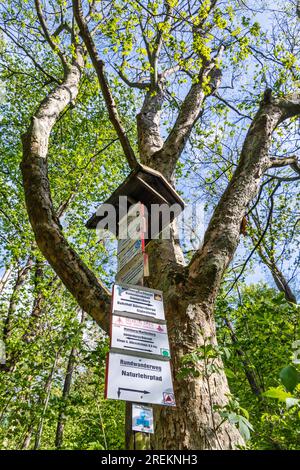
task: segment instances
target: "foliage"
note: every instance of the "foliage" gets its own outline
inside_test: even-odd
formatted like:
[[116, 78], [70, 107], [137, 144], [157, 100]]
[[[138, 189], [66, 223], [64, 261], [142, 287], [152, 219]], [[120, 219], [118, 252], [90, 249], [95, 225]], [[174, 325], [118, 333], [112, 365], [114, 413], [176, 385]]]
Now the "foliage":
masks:
[[[251, 449], [299, 449], [299, 424], [298, 393], [299, 373], [293, 364], [288, 365], [292, 358], [292, 344], [299, 335], [299, 315], [297, 306], [287, 303], [283, 295], [263, 285], [244, 287], [239, 301], [233, 298], [224, 300], [221, 296], [218, 303], [218, 312], [217, 317], [219, 342], [230, 350], [230, 356], [225, 357], [225, 365], [231, 372], [227, 375], [233, 396], [237, 397], [242, 407], [247, 409], [253, 430], [249, 444]], [[252, 391], [246, 375], [247, 370], [251, 371], [262, 392], [260, 396], [256, 396]], [[227, 325], [230, 321], [238, 342], [232, 342], [232, 334]], [[242, 358], [238, 351], [244, 351]]]
[[[72, 57], [67, 28], [51, 36], [56, 46], [53, 51], [41, 33], [32, 1], [9, 0], [0, 4], [0, 256], [0, 274], [11, 273], [1, 293], [0, 320], [8, 363], [0, 371], [0, 447], [4, 449], [54, 449], [57, 424], [62, 413], [65, 421], [62, 449], [124, 449], [124, 403], [104, 401], [104, 375], [107, 340], [98, 327], [82, 315], [75, 302], [37, 249], [27, 215], [19, 166], [21, 159], [21, 137], [39, 103], [61, 79], [63, 72], [57, 54], [58, 46]], [[149, 92], [156, 74], [166, 74], [162, 120], [165, 131], [170, 129], [188, 86], [197, 83], [202, 66], [224, 46], [223, 56], [216, 65], [223, 70], [222, 87], [208, 100], [213, 84], [210, 77], [203, 80], [202, 87], [207, 98], [197, 124], [191, 133], [185, 154], [177, 169], [178, 186], [187, 201], [202, 201], [209, 216], [231, 178], [239, 158], [243, 140], [266, 88], [272, 88], [275, 95], [280, 96], [299, 86], [299, 23], [292, 5], [280, 1], [279, 12], [267, 1], [268, 21], [259, 9], [262, 2], [227, 1], [225, 6], [210, 12], [211, 1], [192, 2], [192, 11], [185, 10], [179, 0], [129, 1], [114, 0], [110, 2], [91, 2], [90, 25], [94, 32], [95, 41], [107, 63], [107, 76], [130, 141], [137, 142], [135, 116], [142, 100], [141, 88], [124, 88], [122, 81], [148, 85], [142, 90]], [[299, 262], [299, 230], [297, 177], [291, 167], [270, 169], [263, 179], [263, 188], [249, 209], [248, 236], [228, 272], [218, 301], [216, 318], [219, 347], [209, 338], [182, 359], [181, 376], [204, 377], [208, 386], [214, 375], [222, 372], [223, 362], [232, 393], [224, 406], [216, 406], [211, 399], [211, 409], [219, 418], [215, 430], [226, 421], [236, 425], [251, 449], [299, 449], [299, 370], [292, 362], [292, 343], [299, 338], [299, 321], [297, 307], [286, 301], [283, 295], [264, 285], [246, 287], [244, 265], [250, 252], [252, 263], [261, 271], [262, 263], [273, 262], [293, 280], [296, 276]], [[91, 64], [87, 59], [77, 100], [61, 115], [52, 132], [48, 158], [49, 176], [55, 210], [61, 211], [60, 220], [65, 235], [92, 271], [110, 287], [115, 268], [114, 244], [96, 237], [85, 229], [84, 222], [100, 202], [107, 198], [129, 172], [124, 156], [108, 117]], [[271, 149], [274, 156], [297, 153], [299, 147], [298, 124], [294, 119], [275, 133]], [[54, 10], [46, 18], [54, 32], [62, 18], [70, 20], [71, 2], [51, 1], [47, 7]], [[74, 369], [69, 395], [62, 398], [68, 363], [74, 354]], [[164, 40], [159, 68], [155, 70], [155, 51], [158, 37]], [[251, 375], [261, 392], [257, 397], [248, 381]]]

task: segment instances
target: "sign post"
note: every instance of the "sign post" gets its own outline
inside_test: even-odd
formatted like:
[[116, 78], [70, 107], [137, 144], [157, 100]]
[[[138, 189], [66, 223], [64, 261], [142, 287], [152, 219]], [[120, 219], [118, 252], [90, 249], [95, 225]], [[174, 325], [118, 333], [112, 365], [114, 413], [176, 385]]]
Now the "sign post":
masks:
[[[176, 407], [172, 379], [170, 360], [170, 351], [163, 302], [163, 295], [161, 291], [143, 287], [144, 277], [149, 275], [148, 258], [145, 252], [144, 232], [146, 228], [142, 218], [144, 211], [141, 203], [136, 203], [132, 211], [128, 213], [125, 219], [130, 226], [137, 226], [139, 230], [133, 230], [134, 238], [118, 238], [118, 271], [116, 277], [116, 282], [113, 287], [110, 336], [110, 350], [107, 359], [105, 397], [109, 399], [122, 400], [126, 401], [126, 419], [128, 420], [128, 412], [130, 407], [130, 428], [134, 435], [134, 446], [137, 432], [150, 434], [154, 432], [153, 410], [150, 404], [172, 407]], [[130, 230], [125, 231], [124, 222], [122, 218], [122, 226], [119, 230], [119, 234], [130, 233]], [[138, 214], [137, 222], [132, 218], [134, 211]], [[127, 437], [129, 433], [128, 427], [126, 431]]]

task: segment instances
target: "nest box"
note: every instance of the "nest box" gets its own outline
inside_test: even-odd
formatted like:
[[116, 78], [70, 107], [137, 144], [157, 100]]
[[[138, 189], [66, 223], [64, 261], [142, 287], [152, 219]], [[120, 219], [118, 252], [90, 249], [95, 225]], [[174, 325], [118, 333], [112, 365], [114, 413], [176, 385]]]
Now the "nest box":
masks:
[[[126, 212], [134, 205], [139, 202], [147, 208], [147, 230], [148, 234], [145, 238], [149, 240], [157, 237], [157, 235], [185, 208], [185, 203], [175, 190], [164, 177], [161, 173], [139, 163], [125, 180], [113, 193], [105, 202], [100, 205], [96, 213], [87, 221], [86, 226], [89, 229], [96, 229], [99, 222], [101, 222], [107, 215], [106, 209], [108, 204], [115, 208], [117, 221], [119, 221], [122, 213]], [[155, 234], [151, 228], [151, 215], [153, 218], [153, 205], [159, 206], [166, 205], [170, 208], [171, 206], [175, 207], [175, 211], [169, 211], [170, 219], [166, 220], [160, 212], [159, 216], [159, 225], [156, 220], [155, 227], [159, 227]], [[118, 222], [114, 231], [114, 235], [118, 238]], [[120, 207], [120, 200], [123, 205], [126, 200], [126, 207]], [[126, 195], [126, 199], [121, 197]], [[101, 208], [105, 208], [102, 212]]]

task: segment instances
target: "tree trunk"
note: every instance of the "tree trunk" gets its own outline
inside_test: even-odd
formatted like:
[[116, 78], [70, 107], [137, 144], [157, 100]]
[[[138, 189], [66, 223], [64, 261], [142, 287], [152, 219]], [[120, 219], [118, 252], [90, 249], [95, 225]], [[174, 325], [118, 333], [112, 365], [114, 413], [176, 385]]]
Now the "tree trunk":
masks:
[[213, 359], [214, 373], [210, 374], [209, 369], [212, 365], [208, 359], [204, 360], [200, 358], [192, 368], [196, 374], [181, 375], [181, 371], [185, 366], [182, 362], [183, 357], [200, 348], [201, 353], [204, 346], [217, 344], [215, 324], [213, 315], [214, 303], [208, 303], [205, 298], [201, 301], [196, 294], [197, 290], [189, 283], [188, 274], [188, 268], [183, 265], [183, 256], [175, 237], [176, 230], [173, 223], [171, 240], [152, 241], [147, 247], [150, 273], [147, 283], [149, 287], [163, 290], [165, 309], [171, 352], [171, 362], [173, 373], [173, 380], [176, 403], [176, 408], [161, 407], [154, 407], [155, 433], [151, 437], [151, 448], [158, 450], [176, 450], [233, 449], [244, 443], [236, 427], [226, 422], [220, 426], [221, 419], [218, 413], [213, 409], [215, 405], [219, 407], [226, 406], [230, 392], [222, 363], [220, 358]]
[[[235, 426], [226, 422], [220, 425], [221, 419], [218, 413], [214, 409], [215, 404], [219, 407], [225, 406], [228, 402], [229, 389], [222, 362], [219, 358], [211, 360], [199, 358], [198, 363], [192, 367], [200, 376], [195, 376], [191, 373], [182, 377], [180, 373], [183, 367], [182, 358], [196, 349], [208, 344], [217, 345], [215, 325], [212, 313], [213, 307], [209, 308], [205, 302], [193, 301], [183, 287], [174, 289], [170, 286], [165, 293], [165, 302], [167, 323], [171, 350], [174, 389], [176, 401], [176, 408], [160, 407], [155, 407], [155, 432], [151, 439], [151, 445], [153, 449], [174, 450], [235, 449], [244, 442]], [[217, 370], [211, 374], [208, 368], [212, 366], [212, 361]]]
[[48, 377], [46, 382], [44, 391], [45, 393], [45, 399], [43, 405], [42, 413], [39, 421], [36, 433], [35, 438], [34, 450], [38, 450], [40, 447], [42, 434], [43, 430], [45, 414], [47, 410], [49, 402], [51, 391], [54, 375], [56, 368], [57, 362], [59, 357], [59, 353], [57, 351], [51, 371]]
[[259, 247], [258, 252], [262, 260], [266, 265], [269, 269], [271, 273], [277, 288], [281, 292], [283, 292], [286, 300], [294, 304], [297, 304], [297, 300], [295, 295], [292, 290], [287, 280], [282, 272], [278, 267], [273, 259], [268, 255], [267, 251], [263, 252], [262, 247]]
[[21, 450], [27, 450], [30, 444], [32, 436], [34, 429], [34, 424], [32, 421], [30, 425], [28, 428], [24, 438], [21, 446]]
[[6, 284], [8, 281], [12, 273], [12, 266], [9, 266], [5, 271], [0, 281], [0, 295], [5, 288]]
[[276, 265], [274, 262], [270, 267], [271, 273], [275, 283], [279, 291], [284, 293], [285, 297], [287, 301], [292, 303], [297, 304], [297, 301], [296, 297], [290, 287], [284, 275]]
[[17, 308], [19, 297], [20, 292], [25, 282], [28, 273], [32, 267], [33, 261], [31, 257], [29, 257], [24, 267], [19, 269], [18, 270], [16, 279], [10, 299], [9, 303], [8, 312], [4, 323], [3, 334], [3, 338], [5, 342], [10, 336], [11, 334], [11, 324], [12, 320]]
[[40, 284], [42, 282], [44, 274], [43, 270], [43, 266], [44, 262], [41, 262], [37, 260], [35, 264], [34, 287], [34, 299], [30, 317], [29, 323], [26, 330], [22, 336], [22, 340], [26, 343], [29, 343], [34, 340], [35, 337], [38, 332], [39, 326], [39, 321], [42, 315], [43, 311], [44, 296]]
[[238, 346], [239, 342], [235, 332], [231, 323], [227, 318], [224, 318], [225, 323], [228, 328], [230, 332], [230, 335], [232, 342], [235, 346], [236, 353], [240, 358], [243, 365], [246, 378], [252, 391], [256, 396], [260, 397], [262, 392], [264, 391], [263, 387], [261, 383], [248, 358], [245, 352]]
[[[77, 351], [74, 346], [71, 350], [68, 361], [64, 383], [63, 391], [62, 396], [62, 408], [59, 414], [58, 419], [56, 434], [55, 441], [55, 446], [57, 449], [61, 448], [63, 440], [63, 434], [66, 421], [66, 417], [64, 407], [66, 406], [66, 402], [70, 393], [75, 364], [76, 362]], [[80, 323], [81, 325], [84, 321], [85, 316], [82, 310]]]
[[70, 391], [76, 358], [76, 349], [72, 348], [69, 356], [66, 373], [63, 390], [62, 399], [62, 408], [59, 414], [58, 419], [56, 433], [55, 442], [55, 446], [57, 449], [61, 448], [63, 440], [63, 434], [66, 420], [66, 416], [63, 408], [69, 395]]

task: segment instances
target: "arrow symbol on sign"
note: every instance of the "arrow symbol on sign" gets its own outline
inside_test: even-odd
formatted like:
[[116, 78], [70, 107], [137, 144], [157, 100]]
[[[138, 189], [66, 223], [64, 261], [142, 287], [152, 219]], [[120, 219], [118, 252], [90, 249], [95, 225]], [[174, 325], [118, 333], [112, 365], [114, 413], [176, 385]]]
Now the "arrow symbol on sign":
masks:
[[127, 346], [125, 344], [124, 349], [131, 349], [139, 351], [150, 352], [151, 354], [152, 350], [145, 349], [133, 347]]
[[126, 391], [139, 393], [143, 394], [147, 394], [151, 393], [149, 391], [145, 391], [127, 388], [119, 387], [117, 392], [118, 398], [119, 398], [121, 394], [121, 390]]

